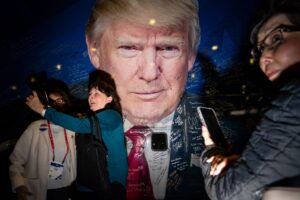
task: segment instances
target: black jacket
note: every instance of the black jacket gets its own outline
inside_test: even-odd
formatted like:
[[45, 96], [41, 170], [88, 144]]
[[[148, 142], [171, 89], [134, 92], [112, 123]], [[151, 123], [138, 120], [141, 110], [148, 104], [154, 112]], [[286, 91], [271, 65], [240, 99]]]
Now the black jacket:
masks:
[[201, 159], [201, 165], [206, 184], [206, 189], [212, 200], [254, 200], [259, 199], [264, 188], [278, 181], [283, 179], [300, 175], [300, 86], [299, 78], [290, 81], [283, 85], [272, 102], [269, 110], [264, 115], [260, 123], [252, 134], [249, 143], [238, 161], [231, 167], [227, 170], [223, 176], [220, 175], [213, 177], [209, 175], [210, 165], [206, 161], [209, 151], [207, 148], [203, 153]]

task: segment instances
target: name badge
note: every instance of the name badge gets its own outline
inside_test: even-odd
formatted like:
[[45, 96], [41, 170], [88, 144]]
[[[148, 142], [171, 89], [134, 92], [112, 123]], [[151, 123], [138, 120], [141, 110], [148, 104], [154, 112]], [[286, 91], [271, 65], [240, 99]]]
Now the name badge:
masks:
[[57, 161], [52, 161], [50, 164], [49, 168], [49, 172], [48, 177], [51, 179], [58, 180], [62, 178], [63, 169], [64, 165], [61, 162]]

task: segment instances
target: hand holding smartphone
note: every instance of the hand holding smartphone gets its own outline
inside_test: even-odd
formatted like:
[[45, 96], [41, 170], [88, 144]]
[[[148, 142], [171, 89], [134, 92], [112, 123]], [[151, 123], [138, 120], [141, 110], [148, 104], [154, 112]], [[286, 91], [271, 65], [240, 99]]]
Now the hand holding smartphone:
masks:
[[225, 149], [229, 149], [229, 146], [224, 134], [220, 126], [215, 112], [212, 108], [204, 107], [197, 107], [197, 110], [202, 124], [206, 126], [209, 132], [211, 138], [215, 144], [216, 145]]

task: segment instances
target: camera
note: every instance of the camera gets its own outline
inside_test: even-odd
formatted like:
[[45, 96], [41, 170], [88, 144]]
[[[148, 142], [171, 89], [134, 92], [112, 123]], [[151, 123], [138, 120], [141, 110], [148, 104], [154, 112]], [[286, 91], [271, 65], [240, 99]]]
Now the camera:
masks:
[[36, 90], [38, 96], [40, 101], [41, 101], [42, 104], [46, 106], [47, 105], [49, 105], [49, 99], [46, 91], [44, 90]]
[[167, 134], [163, 132], [154, 132], [153, 134], [152, 132], [151, 139], [151, 149], [154, 151], [164, 151], [168, 149]]

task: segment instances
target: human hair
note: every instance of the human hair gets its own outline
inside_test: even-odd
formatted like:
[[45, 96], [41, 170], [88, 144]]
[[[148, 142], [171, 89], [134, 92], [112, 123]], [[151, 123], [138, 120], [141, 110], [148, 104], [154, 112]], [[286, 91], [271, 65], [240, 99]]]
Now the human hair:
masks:
[[300, 27], [300, 1], [298, 0], [285, 0], [281, 1], [277, 1], [276, 4], [272, 5], [269, 12], [265, 15], [260, 22], [256, 24], [252, 30], [250, 38], [250, 43], [251, 41], [252, 45], [256, 45], [258, 41], [258, 34], [262, 26], [271, 18], [275, 16], [280, 14], [284, 14], [289, 20], [293, 25], [298, 26]]
[[[47, 95], [49, 105], [63, 112], [70, 114], [73, 112], [72, 98], [68, 87], [66, 83], [60, 80], [56, 79], [48, 79], [46, 82], [45, 87], [46, 88], [44, 88]], [[60, 106], [55, 106], [49, 97], [51, 94], [61, 96], [61, 97], [64, 102], [65, 103]]]
[[[86, 35], [89, 40], [96, 40], [101, 41], [101, 38], [105, 30], [109, 29], [109, 26], [115, 21], [122, 20], [147, 27], [154, 27], [178, 30], [185, 28], [189, 35], [189, 45], [193, 52], [197, 52], [198, 46], [200, 42], [200, 31], [198, 11], [198, 0], [96, 0], [94, 7], [92, 9], [86, 28]], [[155, 19], [155, 24], [149, 24], [150, 19]]]
[[100, 91], [105, 94], [109, 97], [110, 96], [112, 97], [112, 101], [110, 103], [106, 104], [105, 108], [108, 108], [113, 109], [121, 113], [121, 109], [120, 98], [117, 92], [116, 85], [114, 80], [110, 74], [105, 71], [99, 69], [94, 71], [93, 70], [90, 74], [89, 79], [89, 91], [94, 88], [98, 89]]

